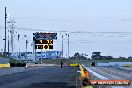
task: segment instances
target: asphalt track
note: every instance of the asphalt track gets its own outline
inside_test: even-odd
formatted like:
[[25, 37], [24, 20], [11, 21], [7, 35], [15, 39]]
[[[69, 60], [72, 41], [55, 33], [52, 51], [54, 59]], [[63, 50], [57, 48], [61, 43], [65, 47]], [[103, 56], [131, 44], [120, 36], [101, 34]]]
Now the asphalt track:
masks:
[[76, 88], [76, 82], [77, 72], [77, 68], [73, 67], [62, 67], [64, 68], [56, 67], [43, 67], [45, 68], [40, 68], [32, 70], [22, 72], [6, 75], [0, 76], [0, 88]]

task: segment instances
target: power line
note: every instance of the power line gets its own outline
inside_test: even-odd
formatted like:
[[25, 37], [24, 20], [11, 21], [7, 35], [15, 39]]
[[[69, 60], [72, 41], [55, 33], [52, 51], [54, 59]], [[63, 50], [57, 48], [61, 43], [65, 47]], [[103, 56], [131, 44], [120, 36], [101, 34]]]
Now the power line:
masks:
[[73, 34], [84, 34], [82, 33], [87, 34], [132, 34], [132, 32], [95, 32], [81, 31], [67, 31], [63, 30], [61, 31], [49, 30], [45, 30], [37, 29], [29, 28], [25, 28], [17, 27], [17, 29], [23, 30], [36, 31], [45, 31], [58, 32], [63, 32], [61, 33], [65, 32], [63, 33], [67, 32]]
[[[32, 28], [26, 28], [20, 27], [16, 27], [16, 30], [21, 30], [34, 31], [38, 31], [42, 32], [40, 31], [51, 32], [57, 32], [64, 33], [77, 34], [117, 34], [128, 35], [132, 35], [132, 32], [95, 32], [81, 31], [67, 31], [63, 30], [59, 31], [55, 30], [57, 31], [53, 30], [45, 30]], [[2, 27], [0, 27], [0, 28], [4, 28]]]
[[[88, 44], [93, 43], [132, 43], [132, 41], [91, 41], [87, 40], [83, 41], [73, 40], [68, 42], [71, 44], [74, 43], [78, 44], [79, 43], [85, 43], [83, 44], [87, 43], [86, 44], [90, 43]], [[54, 41], [57, 43], [58, 43], [62, 42], [59, 40]], [[64, 41], [66, 43], [69, 41]]]

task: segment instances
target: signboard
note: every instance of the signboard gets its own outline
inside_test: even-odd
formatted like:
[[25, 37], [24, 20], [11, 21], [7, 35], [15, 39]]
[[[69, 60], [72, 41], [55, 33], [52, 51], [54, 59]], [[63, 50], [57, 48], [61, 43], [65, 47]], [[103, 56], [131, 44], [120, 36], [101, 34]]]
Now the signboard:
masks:
[[34, 44], [35, 49], [53, 49], [53, 40], [57, 40], [57, 33], [45, 33], [39, 32], [41, 33], [37, 32], [35, 33], [33, 33], [33, 39], [35, 46]]
[[36, 32], [38, 33], [33, 33], [33, 40], [57, 40], [57, 33], [40, 33]]
[[[36, 57], [39, 59], [43, 58], [44, 59], [50, 59], [61, 58], [62, 51], [45, 51], [43, 52], [36, 52]], [[41, 55], [42, 55], [42, 56], [41, 57]]]
[[[46, 58], [46, 52], [36, 52], [36, 56], [38, 59], [42, 57], [42, 58]], [[42, 56], [41, 57], [41, 55], [42, 55]]]
[[51, 59], [57, 58], [61, 58], [61, 56], [62, 52], [60, 51], [46, 51], [46, 58], [53, 58]]

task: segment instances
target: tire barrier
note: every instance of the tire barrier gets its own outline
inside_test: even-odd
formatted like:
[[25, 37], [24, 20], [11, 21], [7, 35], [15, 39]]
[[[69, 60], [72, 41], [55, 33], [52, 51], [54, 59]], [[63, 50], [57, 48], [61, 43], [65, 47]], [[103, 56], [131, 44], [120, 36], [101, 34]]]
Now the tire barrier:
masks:
[[26, 63], [10, 63], [10, 67], [25, 67], [26, 65]]

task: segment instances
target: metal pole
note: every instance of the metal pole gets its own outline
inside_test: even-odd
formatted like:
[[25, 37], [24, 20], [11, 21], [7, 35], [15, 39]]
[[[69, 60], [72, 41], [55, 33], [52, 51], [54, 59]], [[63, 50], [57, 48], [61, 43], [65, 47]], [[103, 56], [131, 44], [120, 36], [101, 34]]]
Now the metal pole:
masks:
[[8, 31], [8, 57], [9, 55], [9, 29]]
[[33, 49], [33, 50], [32, 54], [34, 62], [35, 62], [35, 43], [33, 39], [33, 45], [32, 43]]
[[69, 57], [69, 33], [68, 35], [68, 59]]
[[5, 44], [4, 51], [4, 55], [6, 55], [6, 20], [7, 16], [6, 11], [6, 6], [5, 9]]
[[62, 59], [63, 57], [63, 34], [62, 36]]
[[41, 49], [41, 63], [42, 61], [42, 47]]
[[33, 32], [33, 58], [35, 63], [36, 61], [36, 57], [35, 54], [36, 56], [35, 52], [36, 53], [35, 49], [36, 51], [35, 46], [35, 34]]
[[26, 39], [26, 63], [28, 61], [27, 58], [27, 45], [28, 41]]
[[13, 20], [15, 19], [9, 19], [11, 20], [7, 22], [10, 23], [10, 27], [11, 31], [10, 29], [11, 37], [11, 50], [13, 54], [14, 46], [13, 39], [14, 41], [13, 37], [14, 31], [14, 23], [17, 23]]
[[18, 33], [18, 43], [19, 47], [18, 45], [19, 49], [19, 62], [20, 60], [20, 45], [19, 41], [20, 35]]
[[37, 58], [36, 53], [37, 55], [36, 50], [35, 48], [35, 50], [35, 62], [37, 62]]

